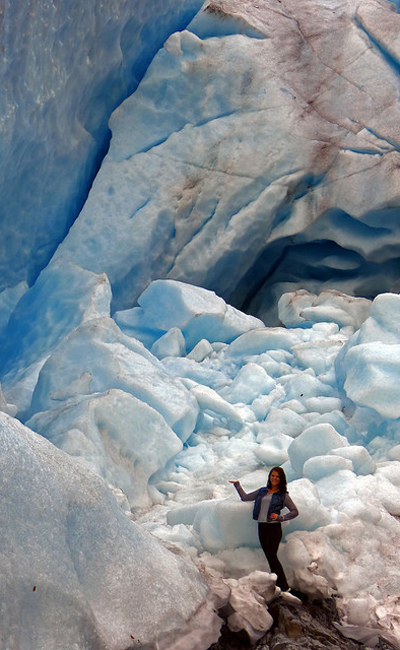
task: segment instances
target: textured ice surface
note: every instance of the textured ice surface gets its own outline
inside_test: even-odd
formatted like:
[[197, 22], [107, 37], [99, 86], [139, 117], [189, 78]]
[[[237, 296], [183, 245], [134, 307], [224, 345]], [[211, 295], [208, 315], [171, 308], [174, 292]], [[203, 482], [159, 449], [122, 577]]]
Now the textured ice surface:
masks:
[[97, 275], [87, 272], [70, 263], [54, 265], [44, 270], [33, 287], [24, 293], [12, 313], [0, 339], [0, 355], [4, 388], [9, 396], [9, 400], [16, 404], [20, 413], [24, 413], [29, 407], [38, 372], [52, 350], [80, 323], [96, 317], [109, 315], [111, 295], [110, 286], [105, 274]]
[[307, 427], [303, 431], [290, 445], [288, 449], [288, 453], [291, 464], [293, 468], [298, 474], [302, 473], [304, 463], [311, 457], [324, 455], [333, 449], [344, 446], [348, 444], [346, 439], [338, 434], [332, 425], [328, 423], [321, 423]]
[[[173, 327], [178, 327], [183, 333], [188, 353], [202, 339], [205, 331], [208, 342], [230, 342], [246, 331], [262, 327], [263, 322], [253, 317], [246, 315], [229, 305], [213, 292], [181, 282], [164, 280], [152, 282], [149, 286], [138, 298], [138, 302], [142, 310], [142, 321], [146, 323], [146, 327], [155, 330], [168, 331]], [[118, 317], [128, 318], [124, 313], [119, 313]]]
[[397, 380], [400, 364], [400, 336], [398, 326], [398, 320], [400, 313], [400, 297], [396, 294], [382, 294], [376, 298], [372, 304], [370, 316], [350, 340], [344, 351], [338, 366], [343, 368], [346, 377], [343, 386], [348, 397], [358, 406], [374, 409], [382, 418], [397, 420], [400, 416], [400, 388]]
[[366, 299], [347, 296], [333, 290], [323, 291], [317, 296], [305, 290], [301, 290], [293, 293], [284, 293], [278, 301], [278, 313], [280, 321], [287, 327], [303, 326], [315, 322], [327, 323], [332, 322], [341, 327], [349, 325], [359, 328], [369, 315], [371, 301]]
[[[137, 91], [115, 111], [110, 122], [112, 142], [84, 208], [56, 254], [56, 259], [70, 259], [97, 273], [105, 270], [113, 287], [114, 307], [128, 309], [153, 278], [170, 277], [212, 289], [229, 302], [276, 324], [276, 302], [282, 293], [301, 287], [319, 295], [322, 289], [336, 289], [370, 298], [385, 290], [398, 290], [399, 197], [397, 171], [399, 154], [398, 111], [398, 79], [399, 51], [396, 42], [400, 19], [392, 3], [346, 1], [327, 5], [316, 0], [284, 0], [276, 5], [216, 0], [207, 4], [185, 31], [173, 34], [155, 57]], [[312, 321], [333, 321], [342, 325], [351, 324], [345, 303], [325, 302], [323, 297], [320, 304], [312, 305]], [[359, 326], [359, 311], [353, 314]]]
[[150, 1], [146, 0], [117, 0], [97, 1], [61, 0], [54, 4], [51, 0], [31, 0], [27, 3], [6, 0], [2, 4], [2, 21], [0, 29], [2, 56], [0, 63], [1, 97], [0, 193], [2, 198], [0, 216], [2, 236], [0, 242], [0, 291], [26, 280], [31, 283], [46, 264], [80, 210], [109, 139], [108, 119], [112, 111], [136, 87], [152, 57], [171, 33], [184, 27], [201, 5], [201, 0]]
[[102, 480], [92, 473], [78, 466], [72, 459], [7, 415], [0, 413], [0, 461], [2, 478], [1, 519], [1, 590], [2, 612], [1, 635], [8, 648], [105, 648], [123, 650], [131, 646], [133, 638], [138, 639], [144, 647], [152, 647], [168, 633], [179, 633], [207, 597], [207, 587], [202, 577], [191, 563], [165, 549], [156, 539], [127, 518]]
[[[247, 492], [264, 484], [269, 467], [283, 465], [289, 482], [289, 491], [301, 514], [285, 525], [281, 555], [291, 583], [315, 596], [337, 594], [343, 613], [343, 625], [352, 620], [356, 635], [370, 626], [392, 639], [398, 632], [386, 629], [393, 598], [400, 588], [396, 557], [389, 549], [397, 548], [400, 511], [400, 482], [398, 477], [400, 429], [399, 420], [389, 416], [372, 401], [367, 407], [351, 400], [361, 385], [368, 389], [371, 372], [360, 382], [360, 362], [348, 363], [348, 356], [366, 346], [398, 347], [396, 324], [399, 297], [394, 294], [380, 295], [370, 304], [333, 293], [331, 306], [344, 305], [349, 319], [343, 327], [329, 317], [329, 300], [322, 296], [329, 322], [316, 322], [313, 310], [292, 328], [269, 327], [234, 310], [211, 292], [170, 280], [151, 284], [144, 294], [155, 299], [143, 302], [141, 320], [133, 317], [135, 332], [142, 330], [144, 343], [130, 334], [130, 312], [117, 314], [124, 331], [107, 314], [110, 294], [104, 279], [72, 265], [65, 277], [50, 266], [44, 276], [63, 292], [64, 303], [42, 287], [36, 297], [32, 289], [22, 297], [27, 306], [41, 300], [54, 325], [54, 337], [46, 339], [33, 330], [25, 364], [28, 369], [41, 361], [36, 373], [24, 373], [24, 356], [7, 383], [26, 396], [28, 425], [71, 456], [79, 473], [93, 471], [107, 482], [123, 509], [131, 508], [140, 526], [200, 564], [212, 587], [213, 597], [201, 606], [196, 625], [182, 628], [183, 647], [205, 650], [218, 635], [219, 624], [212, 613], [222, 579], [242, 578], [255, 570], [269, 571], [257, 540], [257, 528], [251, 517], [252, 504], [240, 502], [228, 480], [239, 477]], [[243, 585], [231, 583], [223, 604], [236, 603], [230, 629], [245, 628], [254, 640], [263, 632], [254, 626], [259, 600], [251, 596], [243, 609]], [[164, 636], [164, 650], [176, 647], [177, 635], [172, 631]], [[71, 303], [67, 289], [71, 278], [82, 290]], [[299, 305], [305, 292], [281, 298], [283, 304]], [[395, 375], [382, 364], [382, 380], [395, 386]], [[384, 575], [375, 561], [382, 543]], [[8, 411], [12, 390], [4, 392], [3, 408]], [[358, 598], [369, 604], [365, 611], [357, 609]], [[161, 619], [154, 633], [170, 628]], [[71, 314], [76, 314], [77, 327], [71, 328]], [[197, 333], [187, 346], [188, 331]], [[21, 426], [4, 414], [13, 428]], [[193, 321], [203, 324], [191, 330]]]
[[18, 302], [28, 288], [27, 282], [22, 282], [14, 287], [5, 290], [1, 292], [0, 297], [0, 335], [7, 325], [9, 318], [15, 307]]
[[133, 509], [147, 507], [151, 503], [147, 489], [148, 481], [152, 474], [165, 465], [167, 460], [182, 449], [182, 443], [161, 415], [143, 401], [126, 392], [119, 390], [110, 390], [105, 393], [82, 397], [69, 401], [69, 406], [59, 397], [60, 407], [53, 410], [39, 413], [28, 421], [30, 428], [40, 433], [56, 445], [82, 462], [104, 478], [108, 483], [124, 491]]
[[169, 376], [158, 359], [149, 353], [140, 342], [123, 334], [112, 319], [105, 317], [84, 322], [73, 331], [69, 337], [62, 341], [55, 352], [50, 355], [40, 372], [39, 378], [32, 398], [31, 413], [52, 409], [76, 395], [76, 384], [86, 372], [90, 380], [89, 393], [100, 393], [113, 389], [118, 389], [131, 394], [160, 412], [168, 423], [184, 441], [192, 433], [197, 417], [197, 402], [181, 382]]
[[[265, 483], [267, 469], [277, 463], [283, 465], [289, 480], [289, 491], [300, 511], [299, 517], [285, 524], [282, 555], [291, 583], [315, 595], [337, 594], [344, 612], [343, 622], [352, 621], [354, 636], [371, 627], [392, 640], [397, 633], [387, 627], [386, 613], [379, 618], [377, 612], [393, 611], [392, 598], [399, 586], [391, 545], [397, 548], [400, 487], [396, 467], [400, 427], [397, 420], [388, 419], [371, 404], [363, 410], [350, 400], [350, 390], [344, 393], [340, 386], [356, 386], [361, 382], [356, 369], [344, 367], [343, 359], [367, 336], [395, 341], [398, 298], [395, 294], [379, 295], [372, 304], [333, 293], [332, 310], [339, 302], [347, 307], [348, 323], [341, 327], [328, 317], [328, 322], [315, 322], [313, 311], [309, 312], [310, 319], [292, 329], [259, 327], [241, 335], [231, 342], [213, 351], [196, 363], [206, 371], [203, 376], [191, 369], [190, 389], [198, 399], [201, 415], [187, 447], [176, 455], [174, 465], [169, 465], [151, 480], [169, 508], [166, 528], [145, 518], [146, 525], [163, 539], [169, 539], [199, 555], [208, 566], [218, 568], [222, 575], [244, 575], [249, 569], [248, 553], [252, 549], [251, 569], [262, 568], [256, 528], [251, 518], [251, 504], [241, 503], [226, 481], [239, 477], [248, 492]], [[188, 370], [183, 359], [164, 357], [163, 364], [177, 375]], [[383, 543], [385, 575], [376, 564], [376, 547]], [[218, 394], [240, 415], [241, 423], [232, 419], [232, 412], [217, 399]], [[305, 292], [281, 299], [297, 304]], [[318, 542], [311, 548], [314, 539], [322, 540], [323, 556], [318, 556]], [[357, 609], [358, 597], [369, 605], [364, 610]], [[266, 391], [262, 380], [266, 372], [271, 383]], [[253, 382], [259, 386], [259, 394], [253, 394]], [[394, 383], [394, 374], [389, 374], [386, 381]], [[347, 562], [352, 562], [352, 570], [346, 573]], [[329, 301], [323, 296], [327, 310], [329, 315]], [[354, 333], [357, 321], [362, 327]], [[369, 538], [377, 533], [370, 547]], [[328, 555], [332, 544], [333, 556]]]

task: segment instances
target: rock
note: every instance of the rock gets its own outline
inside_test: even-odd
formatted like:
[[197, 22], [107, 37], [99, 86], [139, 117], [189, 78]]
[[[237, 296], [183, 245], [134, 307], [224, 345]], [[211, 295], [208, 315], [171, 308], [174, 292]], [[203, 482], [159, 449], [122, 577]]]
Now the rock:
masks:
[[[254, 648], [254, 650], [360, 650], [365, 648], [365, 644], [343, 637], [333, 624], [339, 620], [339, 616], [334, 598], [320, 601], [309, 602], [299, 605], [283, 602], [280, 597], [267, 606], [270, 613], [274, 619], [274, 624], [267, 634], [253, 646], [244, 632], [233, 634], [225, 625], [222, 629], [220, 639], [209, 648], [209, 650], [238, 650], [244, 648]], [[374, 650], [397, 650], [395, 646], [380, 637]]]

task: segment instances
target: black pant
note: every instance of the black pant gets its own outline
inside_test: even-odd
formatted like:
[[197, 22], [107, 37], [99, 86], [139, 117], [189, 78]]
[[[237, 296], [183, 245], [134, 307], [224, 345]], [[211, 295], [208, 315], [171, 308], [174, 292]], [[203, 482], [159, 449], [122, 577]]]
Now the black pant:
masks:
[[258, 534], [260, 543], [269, 564], [271, 573], [275, 573], [277, 577], [276, 585], [285, 591], [289, 588], [283, 568], [277, 556], [278, 549], [282, 536], [282, 528], [279, 522], [276, 523], [258, 522]]

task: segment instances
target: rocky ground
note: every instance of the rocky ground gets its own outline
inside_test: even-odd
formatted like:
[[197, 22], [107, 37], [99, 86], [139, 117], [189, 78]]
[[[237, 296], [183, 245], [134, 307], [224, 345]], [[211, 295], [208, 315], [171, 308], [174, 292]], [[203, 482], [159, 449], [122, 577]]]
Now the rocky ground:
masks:
[[[256, 645], [252, 646], [246, 633], [232, 633], [225, 625], [219, 641], [211, 646], [208, 650], [242, 650], [246, 648], [257, 650], [366, 650], [365, 644], [344, 637], [337, 629], [333, 623], [339, 619], [334, 598], [329, 600], [298, 604], [290, 604], [278, 599], [269, 605], [268, 609], [274, 619], [274, 625], [268, 632]], [[380, 638], [374, 650], [399, 650], [395, 646]]]

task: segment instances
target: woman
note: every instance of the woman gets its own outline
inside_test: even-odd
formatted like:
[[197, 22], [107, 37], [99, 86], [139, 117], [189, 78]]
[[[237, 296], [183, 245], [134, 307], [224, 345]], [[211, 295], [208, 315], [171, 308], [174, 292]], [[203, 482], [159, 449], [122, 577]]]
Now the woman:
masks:
[[[242, 487], [239, 480], [230, 481], [236, 489], [243, 501], [255, 501], [252, 518], [258, 521], [258, 534], [261, 546], [267, 558], [271, 572], [277, 575], [276, 585], [283, 591], [289, 591], [289, 586], [283, 568], [277, 556], [278, 549], [282, 536], [281, 522], [295, 518], [300, 513], [287, 492], [287, 483], [285, 473], [281, 467], [275, 467], [270, 470], [266, 486], [247, 494]], [[288, 508], [289, 512], [283, 515], [279, 514], [284, 507]]]

